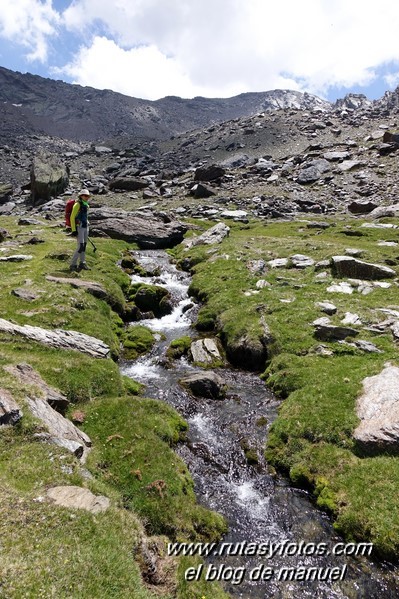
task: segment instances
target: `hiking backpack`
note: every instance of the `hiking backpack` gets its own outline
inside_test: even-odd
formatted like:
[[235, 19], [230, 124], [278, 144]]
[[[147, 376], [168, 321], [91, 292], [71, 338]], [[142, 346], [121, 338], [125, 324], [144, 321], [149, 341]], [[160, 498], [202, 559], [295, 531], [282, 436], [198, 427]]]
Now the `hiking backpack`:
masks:
[[67, 227], [71, 227], [70, 219], [73, 207], [75, 203], [75, 201], [74, 199], [70, 199], [66, 204], [65, 209], [65, 226]]

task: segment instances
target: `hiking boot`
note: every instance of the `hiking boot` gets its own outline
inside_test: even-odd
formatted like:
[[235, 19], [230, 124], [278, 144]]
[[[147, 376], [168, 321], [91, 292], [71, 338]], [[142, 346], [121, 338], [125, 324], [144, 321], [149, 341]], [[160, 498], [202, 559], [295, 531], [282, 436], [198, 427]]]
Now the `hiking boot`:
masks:
[[71, 265], [69, 269], [70, 272], [78, 272], [78, 268], [77, 265]]
[[79, 270], [91, 270], [89, 266], [85, 263], [81, 263], [79, 266]]

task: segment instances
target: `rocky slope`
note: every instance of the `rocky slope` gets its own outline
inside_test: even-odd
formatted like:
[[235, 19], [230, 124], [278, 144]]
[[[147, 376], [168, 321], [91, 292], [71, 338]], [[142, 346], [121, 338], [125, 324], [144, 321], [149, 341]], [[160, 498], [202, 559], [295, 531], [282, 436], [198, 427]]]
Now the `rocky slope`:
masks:
[[3, 109], [3, 121], [0, 138], [25, 136], [29, 134], [45, 134], [77, 141], [90, 141], [119, 138], [125, 144], [137, 139], [162, 139], [174, 134], [230, 119], [249, 115], [266, 110], [293, 107], [306, 109], [315, 107], [326, 108], [328, 103], [314, 96], [293, 91], [276, 90], [259, 93], [248, 93], [226, 99], [210, 99], [202, 97], [187, 99], [171, 96], [155, 101], [151, 101], [134, 98], [110, 91], [72, 85], [28, 74], [17, 73], [0, 67], [0, 99]]

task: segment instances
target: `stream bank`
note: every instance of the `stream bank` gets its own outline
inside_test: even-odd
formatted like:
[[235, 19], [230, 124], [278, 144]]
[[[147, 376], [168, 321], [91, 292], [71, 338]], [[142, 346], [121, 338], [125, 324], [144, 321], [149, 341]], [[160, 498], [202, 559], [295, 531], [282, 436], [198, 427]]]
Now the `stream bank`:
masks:
[[[200, 370], [185, 359], [176, 360], [171, 369], [165, 359], [165, 353], [172, 340], [186, 335], [195, 336], [192, 324], [198, 309], [187, 295], [190, 279], [188, 274], [177, 270], [163, 251], [139, 251], [134, 254], [146, 270], [157, 272], [154, 276], [132, 276], [132, 282], [164, 286], [175, 299], [173, 312], [161, 318], [142, 320], [138, 322], [159, 334], [159, 341], [150, 353], [134, 361], [120, 364], [122, 373], [144, 384], [146, 396], [162, 400], [176, 408], [189, 424], [187, 442], [180, 445], [177, 451], [188, 466], [195, 483], [196, 496], [203, 505], [222, 514], [228, 520], [229, 528], [221, 546], [213, 547], [205, 563], [204, 572], [209, 578], [219, 577], [230, 595], [240, 597], [308, 597], [356, 599], [398, 595], [399, 589], [396, 572], [387, 565], [378, 565], [360, 555], [352, 557], [358, 546], [344, 544], [342, 538], [337, 536], [328, 517], [315, 508], [307, 493], [293, 487], [269, 468], [262, 455], [269, 427], [276, 418], [279, 402], [255, 374], [227, 368], [217, 370], [229, 387], [227, 397], [222, 401], [194, 398], [181, 387], [179, 380], [187, 374]], [[257, 458], [249, 461], [244, 448], [250, 448]]]

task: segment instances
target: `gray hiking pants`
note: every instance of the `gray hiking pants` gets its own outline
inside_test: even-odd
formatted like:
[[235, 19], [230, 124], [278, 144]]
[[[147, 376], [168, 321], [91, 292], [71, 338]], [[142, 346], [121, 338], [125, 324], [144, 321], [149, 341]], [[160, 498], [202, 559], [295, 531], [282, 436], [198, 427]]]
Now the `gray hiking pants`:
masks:
[[77, 266], [78, 260], [79, 260], [81, 264], [85, 263], [86, 257], [86, 247], [88, 239], [89, 230], [88, 227], [84, 228], [79, 225], [77, 225], [76, 229], [78, 234], [77, 237], [77, 247], [74, 254], [72, 258], [71, 266]]

